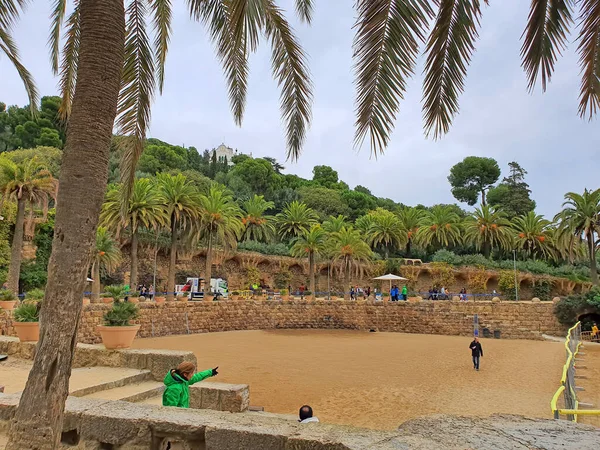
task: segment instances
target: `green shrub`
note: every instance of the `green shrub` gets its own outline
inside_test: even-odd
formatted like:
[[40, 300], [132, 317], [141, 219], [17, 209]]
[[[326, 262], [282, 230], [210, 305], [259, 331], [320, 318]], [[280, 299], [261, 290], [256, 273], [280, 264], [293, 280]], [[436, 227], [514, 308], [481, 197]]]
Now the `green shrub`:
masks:
[[43, 300], [45, 294], [44, 290], [40, 289], [33, 289], [31, 290], [26, 292], [26, 296], [25, 298], [29, 300]]
[[39, 302], [31, 301], [23, 301], [18, 307], [13, 310], [13, 319], [18, 322], [39, 322], [39, 310], [41, 305]]
[[260, 242], [250, 240], [241, 242], [237, 246], [238, 250], [255, 252], [268, 255], [285, 256], [290, 256], [290, 252], [288, 247], [284, 244], [280, 243], [274, 244], [268, 244]]
[[274, 283], [275, 287], [279, 289], [288, 287], [292, 279], [292, 273], [288, 270], [286, 268], [275, 273], [274, 278]]
[[283, 288], [285, 289], [280, 289], [280, 294], [281, 296], [285, 296], [289, 295], [288, 289], [287, 289]]
[[516, 300], [515, 291], [515, 276], [514, 271], [506, 270], [502, 270], [500, 274], [498, 285], [500, 291], [504, 296], [506, 298], [510, 300]]
[[116, 301], [122, 300], [127, 294], [127, 290], [121, 285], [111, 285], [113, 286], [108, 286], [104, 289], [106, 294], [110, 297], [111, 297]]
[[535, 281], [535, 284], [533, 288], [533, 295], [541, 300], [546, 301], [551, 300], [551, 296], [553, 287], [554, 287], [554, 283], [550, 280], [546, 279], [540, 279]]
[[47, 269], [40, 264], [37, 264], [33, 261], [27, 261], [22, 264], [20, 274], [20, 285], [24, 291], [28, 291], [32, 289], [44, 288], [47, 282]]
[[130, 321], [136, 319], [139, 315], [139, 309], [136, 304], [129, 302], [115, 302], [110, 310], [104, 314], [103, 318], [105, 326], [130, 326]]
[[10, 290], [6, 289], [2, 289], [1, 291], [0, 289], [0, 301], [13, 301], [17, 300], [17, 296]]

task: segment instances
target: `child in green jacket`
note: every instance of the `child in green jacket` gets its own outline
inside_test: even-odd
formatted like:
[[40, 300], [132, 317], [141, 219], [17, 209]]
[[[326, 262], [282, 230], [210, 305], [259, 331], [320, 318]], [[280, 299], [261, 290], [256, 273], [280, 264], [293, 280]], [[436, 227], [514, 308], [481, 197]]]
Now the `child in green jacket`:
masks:
[[218, 375], [217, 368], [210, 369], [194, 374], [196, 368], [192, 362], [182, 362], [177, 368], [169, 371], [164, 378], [165, 390], [163, 394], [163, 406], [172, 406], [184, 408], [189, 408], [189, 386], [210, 377]]

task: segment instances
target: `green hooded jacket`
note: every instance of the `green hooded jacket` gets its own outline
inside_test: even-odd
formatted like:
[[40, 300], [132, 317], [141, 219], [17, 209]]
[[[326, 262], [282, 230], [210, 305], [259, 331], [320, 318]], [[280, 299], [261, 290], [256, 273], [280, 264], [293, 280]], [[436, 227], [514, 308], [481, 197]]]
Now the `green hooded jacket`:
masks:
[[164, 383], [166, 387], [163, 393], [163, 406], [171, 406], [185, 408], [189, 408], [189, 386], [201, 381], [212, 376], [212, 368], [204, 371], [194, 374], [190, 380], [186, 380], [181, 376], [173, 371], [169, 371], [164, 378]]

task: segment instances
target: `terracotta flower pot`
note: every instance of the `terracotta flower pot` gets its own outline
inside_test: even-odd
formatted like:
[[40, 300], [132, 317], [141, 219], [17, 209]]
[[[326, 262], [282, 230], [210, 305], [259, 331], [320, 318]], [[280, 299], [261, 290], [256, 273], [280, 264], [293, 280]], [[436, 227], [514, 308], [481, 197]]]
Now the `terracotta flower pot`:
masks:
[[130, 326], [98, 326], [97, 329], [100, 333], [104, 346], [108, 349], [130, 348], [141, 325], [132, 325]]
[[13, 325], [21, 342], [39, 341], [39, 322], [14, 322]]
[[186, 302], [186, 304], [189, 300], [189, 297], [187, 296], [183, 296], [178, 299], [182, 302]]
[[18, 302], [15, 300], [10, 300], [6, 301], [0, 301], [0, 308], [6, 310], [13, 310], [15, 305]]
[[108, 304], [113, 302], [114, 300], [113, 298], [109, 297], [103, 297], [102, 299], [101, 297], [102, 303], [104, 303]]
[[233, 295], [233, 293], [230, 297], [231, 300], [234, 301], [238, 301], [240, 297], [239, 295]]
[[90, 303], [90, 299], [88, 298], [83, 298], [83, 305], [86, 306], [84, 305], [89, 305]]
[[137, 303], [135, 304], [139, 303], [139, 297], [129, 297], [128, 301], [132, 303]]
[[166, 300], [166, 297], [155, 297], [155, 302], [158, 304], [164, 304]]

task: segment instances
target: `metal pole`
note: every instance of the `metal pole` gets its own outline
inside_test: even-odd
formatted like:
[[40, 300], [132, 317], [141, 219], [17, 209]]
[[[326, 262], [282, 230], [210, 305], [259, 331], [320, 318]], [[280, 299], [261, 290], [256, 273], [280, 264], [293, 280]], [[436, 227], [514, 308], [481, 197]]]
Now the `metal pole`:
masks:
[[516, 249], [513, 249], [513, 256], [514, 268], [515, 288], [515, 300], [519, 300], [518, 293], [518, 284], [517, 277], [516, 258]]
[[327, 284], [328, 296], [328, 300], [331, 300], [330, 291], [330, 262], [328, 259], [328, 273]]
[[153, 297], [153, 301], [156, 297], [157, 288], [156, 283], [156, 276], [157, 262], [158, 246], [158, 242], [159, 230], [157, 229], [156, 237], [155, 242], [155, 252], [154, 263], [153, 284], [154, 292], [152, 293]]

